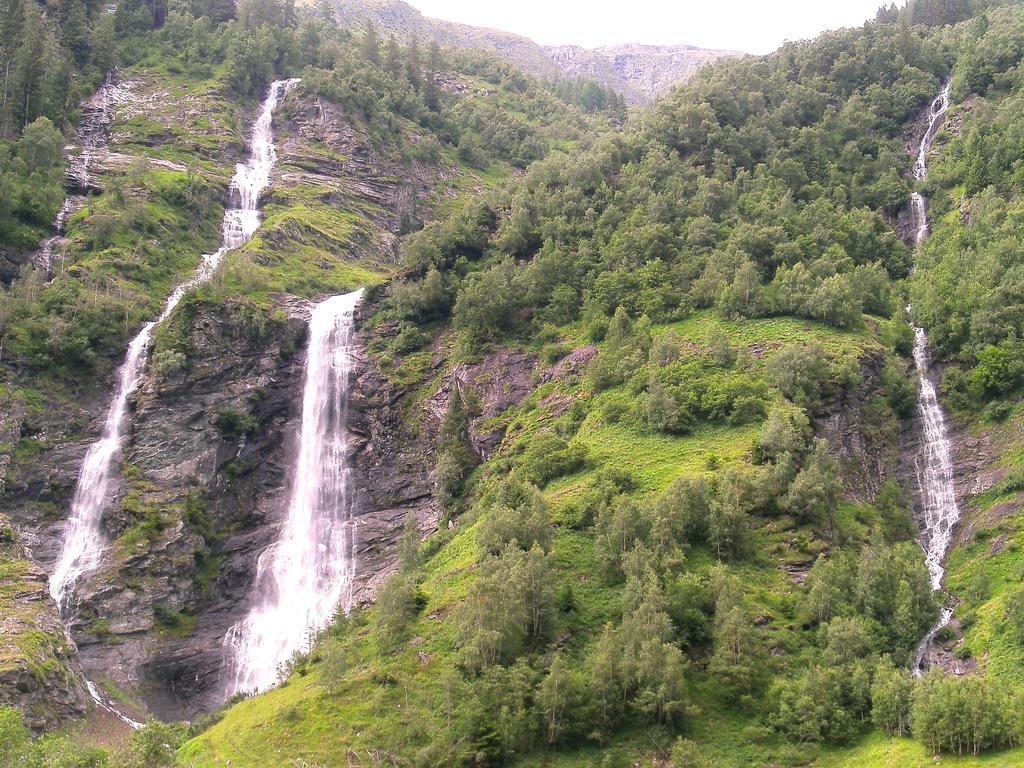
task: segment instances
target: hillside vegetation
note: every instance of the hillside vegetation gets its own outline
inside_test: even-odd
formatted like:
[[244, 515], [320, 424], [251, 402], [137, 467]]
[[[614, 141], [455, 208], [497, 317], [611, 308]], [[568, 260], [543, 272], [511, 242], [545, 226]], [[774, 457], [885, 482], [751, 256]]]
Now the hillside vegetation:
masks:
[[[264, 199], [261, 235], [227, 259], [211, 283], [185, 297], [177, 312], [156, 335], [152, 358], [154, 381], [163, 385], [198, 365], [210, 365], [189, 336], [194, 318], [215, 315], [239, 345], [274, 338], [286, 325], [281, 296], [297, 301], [380, 281], [395, 268], [397, 236], [432, 216], [444, 214], [533, 161], [610, 126], [617, 113], [576, 109], [524, 74], [484, 54], [452, 54], [433, 47], [400, 46], [339, 28], [332, 20], [263, 2], [227, 8], [173, 6], [158, 20], [152, 5], [128, 2], [111, 12], [95, 9], [83, 34], [95, 53], [110, 32], [110, 134], [94, 152], [89, 193], [69, 219], [54, 252], [52, 275], [26, 264], [0, 287], [0, 488], [16, 525], [3, 524], [5, 581], [0, 607], [5, 618], [4, 671], [47, 686], [63, 675], [67, 640], [44, 593], [42, 572], [22, 559], [22, 550], [67, 509], [80, 456], [69, 460], [66, 452], [89, 440], [123, 346], [145, 320], [153, 319], [171, 288], [193, 272], [201, 255], [217, 248], [232, 167], [244, 151], [243, 133], [270, 78], [299, 75], [304, 79], [276, 115], [281, 173]], [[127, 464], [118, 481], [131, 492], [117, 498], [114, 557], [109, 569], [95, 576], [124, 589], [138, 584], [138, 557], [166, 551], [184, 534], [191, 550], [183, 567], [195, 572], [193, 590], [181, 605], [152, 607], [153, 634], [196, 627], [196, 614], [212, 601], [209, 583], [223, 557], [209, 550], [229, 525], [222, 518], [196, 519], [194, 492], [180, 498]], [[74, 137], [75, 114], [46, 118], [47, 103], [24, 115], [4, 103], [25, 129], [11, 127], [12, 174], [25, 172], [27, 188], [44, 197], [19, 197], [39, 228], [6, 230], [12, 255], [37, 245], [62, 199], [65, 136]], [[101, 616], [88, 619], [89, 639], [114, 649], [121, 640]], [[47, 33], [58, 40], [68, 33], [60, 5], [41, 9]], [[95, 62], [86, 56], [70, 71], [96, 86]], [[57, 704], [30, 717], [31, 723], [52, 722]], [[245, 429], [219, 436], [240, 445], [248, 436]], [[4, 690], [3, 702], [18, 701], [18, 693]], [[258, 400], [241, 398], [243, 408], [256, 409]], [[80, 681], [68, 678], [67, 688], [81, 691]], [[127, 702], [138, 692], [116, 691]], [[4, 56], [29, 56], [4, 47]], [[25, 491], [30, 501], [10, 502]], [[79, 90], [65, 95], [76, 104]]]
[[[768, 57], [718, 64], [655, 106], [633, 127], [580, 152], [535, 163], [522, 183], [499, 188], [453, 217], [405, 238], [402, 251], [412, 274], [380, 299], [374, 322], [445, 355], [448, 370], [511, 345], [535, 353], [534, 391], [500, 417], [504, 441], [483, 463], [472, 447], [481, 396], [470, 389], [453, 396], [443, 429], [436, 484], [455, 526], [403, 551], [402, 564], [373, 607], [340, 620], [310, 655], [296, 659], [282, 688], [235, 706], [181, 752], [196, 765], [258, 765], [265, 755], [323, 763], [615, 765], [656, 758], [679, 766], [769, 764], [873, 765], [918, 757], [911, 735], [931, 753], [1005, 749], [1020, 738], [1013, 673], [958, 680], [935, 673], [916, 683], [906, 670], [916, 643], [937, 616], [897, 460], [902, 420], [913, 415], [917, 387], [907, 367], [912, 335], [903, 310], [913, 256], [892, 230], [911, 190], [907, 141], [920, 114], [952, 70], [957, 101], [987, 94], [1000, 108], [971, 107], [962, 135], [986, 161], [987, 196], [1012, 194], [1013, 139], [990, 146], [1012, 128], [1021, 9], [1011, 5], [965, 21], [921, 7], [783, 49]], [[936, 234], [910, 284], [917, 319], [943, 337], [925, 295], [970, 302], [970, 292], [929, 284], [928, 271], [945, 238], [942, 199], [935, 203]], [[939, 341], [939, 352], [961, 358], [966, 399], [1012, 398], [1021, 383], [1014, 374], [985, 390], [991, 352]], [[1016, 344], [1017, 306], [1005, 290], [976, 298], [994, 313], [1005, 305], [1003, 335], [987, 337], [996, 350]], [[837, 412], [856, 409], [863, 448], [858, 453], [831, 430]], [[943, 153], [927, 191], [966, 174], [945, 166], [965, 152], [940, 141]], [[411, 349], [380, 344], [381, 359], [416, 360]], [[412, 381], [427, 394], [440, 384], [430, 373]], [[1013, 494], [1012, 475], [989, 494]], [[968, 629], [968, 647], [985, 641]]]
[[[287, 301], [369, 286], [361, 321], [369, 368], [395, 393], [403, 441], [430, 440], [433, 493], [443, 518], [426, 536], [410, 515], [395, 547], [395, 567], [368, 602], [338, 619], [281, 670], [281, 685], [184, 724], [148, 724], [116, 752], [80, 750], [81, 732], [33, 739], [14, 710], [0, 709], [0, 766], [620, 766], [832, 766], [1017, 765], [1024, 762], [1024, 608], [1021, 501], [1024, 490], [1024, 298], [1019, 251], [1024, 58], [1024, 5], [916, 0], [903, 9], [882, 8], [874, 20], [759, 56], [718, 62], [626, 122], [622, 103], [592, 83], [543, 84], [491, 56], [339, 27], [328, 15], [266, 0], [167, 9], [135, 0], [91, 27], [114, 24], [123, 76], [205, 106], [182, 124], [173, 105], [117, 119], [115, 140], [139, 160], [104, 176], [105, 186], [69, 224], [68, 268], [49, 283], [29, 269], [0, 294], [3, 396], [41, 412], [109, 370], [127, 336], [215, 239], [230, 162], [239, 152], [239, 127], [270, 78], [302, 75], [279, 115], [280, 174], [263, 202], [264, 226], [250, 244], [229, 254], [212, 283], [188, 295], [154, 344], [158, 381], [203, 363], [190, 335], [195, 318], [210, 310], [245, 326], [253, 349], [286, 322]], [[929, 331], [956, 435], [965, 518], [948, 560], [947, 592], [933, 593], [912, 510], [912, 448], [917, 397], [911, 320]], [[128, 508], [138, 545], [157, 552], [184, 525], [214, 551], [233, 533], [215, 510]], [[16, 174], [57, 184], [60, 156], [42, 107], [7, 134]], [[951, 597], [956, 618], [938, 640], [972, 674], [910, 676], [914, 651]], [[909, 173], [925, 109], [951, 76], [953, 104], [920, 189]], [[913, 190], [929, 197], [932, 236], [918, 253], [906, 245], [904, 211]], [[58, 443], [30, 437], [4, 449], [17, 470]], [[212, 598], [205, 591], [161, 629], [186, 634]], [[42, 201], [34, 223], [12, 207], [11, 232], [37, 236], [52, 206]], [[381, 191], [396, 178], [413, 191], [411, 206]], [[225, 445], [242, 445], [252, 428], [241, 414]]]

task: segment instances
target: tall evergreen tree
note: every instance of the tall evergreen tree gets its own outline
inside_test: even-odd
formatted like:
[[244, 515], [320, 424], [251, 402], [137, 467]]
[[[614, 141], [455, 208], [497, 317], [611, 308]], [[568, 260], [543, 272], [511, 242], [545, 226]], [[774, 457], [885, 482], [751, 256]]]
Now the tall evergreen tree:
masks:
[[375, 65], [379, 64], [381, 60], [380, 53], [380, 40], [375, 27], [371, 20], [367, 20], [365, 27], [363, 36], [360, 47], [361, 54], [364, 59]]
[[401, 51], [396, 37], [393, 33], [390, 34], [385, 47], [384, 65], [387, 70], [396, 78], [400, 77], [402, 73]]

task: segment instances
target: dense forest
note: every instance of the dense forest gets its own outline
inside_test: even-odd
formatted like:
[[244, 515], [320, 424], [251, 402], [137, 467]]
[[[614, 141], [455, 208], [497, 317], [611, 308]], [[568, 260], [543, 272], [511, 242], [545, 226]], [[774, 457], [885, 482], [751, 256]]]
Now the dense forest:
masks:
[[[590, 80], [538, 81], [491, 54], [338, 26], [331, 9], [266, 0], [89, 4], [10, 0], [0, 10], [0, 65], [10, 74], [0, 112], [0, 247], [27, 253], [47, 234], [64, 197], [65, 143], [78, 122], [77, 106], [114, 69], [204, 89], [220, 120], [210, 133], [161, 137], [136, 118], [121, 140], [144, 159], [118, 170], [69, 222], [68, 268], [49, 277], [28, 264], [0, 293], [0, 399], [36, 407], [107, 380], [129, 336], [213, 242], [226, 200], [224, 157], [239, 157], [240, 120], [276, 77], [302, 77], [283, 109], [286, 140], [299, 141], [302, 114], [329, 103], [372, 150], [375, 176], [437, 174], [447, 185], [423, 214], [394, 224], [395, 253], [328, 271], [323, 253], [356, 249], [337, 226], [372, 229], [382, 204], [358, 208], [330, 187], [272, 186], [264, 228], [275, 234], [230, 253], [210, 284], [192, 289], [154, 342], [152, 400], [204, 362], [193, 324], [202, 312], [226, 311], [240, 346], [267, 344], [288, 321], [280, 295], [307, 299], [367, 285], [359, 344], [391, 394], [401, 444], [429, 439], [428, 480], [438, 519], [428, 528], [411, 512], [394, 532], [390, 574], [281, 668], [281, 686], [180, 723], [150, 722], [112, 748], [76, 730], [39, 736], [17, 710], [0, 706], [0, 766], [445, 765], [914, 765], [1001, 750], [1009, 763], [1024, 760], [1024, 589], [1020, 585], [1024, 352], [1024, 273], [1020, 258], [1024, 139], [1024, 4], [975, 0], [918, 0], [882, 8], [872, 20], [757, 56], [716, 62], [649, 107], [627, 111], [622, 96]], [[927, 333], [941, 399], [970, 464], [959, 489], [965, 514], [937, 592], [920, 544], [913, 453], [920, 387], [914, 332]], [[216, 570], [235, 530], [194, 490], [184, 510], [144, 506], [138, 498], [159, 494], [124, 469], [131, 545], [154, 548], [177, 525], [201, 540], [202, 564]], [[219, 410], [214, 417], [224, 443], [238, 448], [224, 472], [232, 481], [256, 470], [240, 457], [263, 425], [246, 410]], [[949, 81], [953, 106], [937, 133], [925, 181], [910, 174], [930, 104]], [[161, 631], [188, 637], [219, 578], [204, 571], [204, 597], [162, 613]], [[946, 609], [954, 619], [935, 634], [947, 662], [915, 676], [916, 650]], [[906, 210], [912, 192], [926, 196], [931, 236], [916, 248]], [[10, 447], [15, 466], [49, 450], [42, 435], [22, 433]], [[17, 539], [0, 514], [0, 575]], [[319, 146], [322, 177], [353, 159]], [[497, 385], [480, 385], [465, 372], [492, 366]], [[255, 414], [265, 390], [243, 400]]]
[[[557, 144], [575, 140], [596, 121], [606, 123], [610, 113], [588, 117], [565, 103], [548, 88], [484, 53], [461, 52], [443, 56], [436, 42], [422, 50], [416, 40], [401, 48], [394, 38], [381, 42], [372, 28], [356, 34], [338, 28], [330, 19], [273, 3], [255, 2], [235, 8], [170, 6], [164, 18], [147, 3], [123, 3], [94, 24], [89, 52], [100, 56], [101, 45], [113, 45], [119, 66], [154, 65], [188, 80], [222, 82], [228, 98], [246, 102], [261, 93], [271, 77], [302, 74], [304, 93], [331, 100], [364, 125], [378, 142], [395, 147], [405, 158], [437, 165], [447, 152], [471, 168], [485, 170], [498, 163], [522, 168]], [[73, 220], [83, 231], [70, 247], [104, 259], [80, 259], [73, 275], [66, 273], [44, 287], [31, 270], [4, 294], [0, 311], [0, 330], [9, 356], [38, 369], [68, 374], [103, 365], [122, 345], [126, 329], [117, 316], [144, 317], [161, 299], [165, 282], [210, 235], [221, 204], [208, 176], [160, 177], [141, 165], [114, 181], [115, 190], [89, 206], [87, 218]], [[56, 214], [63, 197], [63, 138], [54, 125], [67, 129], [74, 118], [41, 101], [25, 115], [11, 109], [25, 129], [12, 132], [6, 151], [4, 194], [11, 202], [0, 210], [0, 245], [24, 249], [36, 244]], [[494, 86], [494, 99], [466, 100], [444, 90], [445, 79], [465, 74]], [[170, 249], [154, 247], [144, 236], [173, 234], [178, 239]], [[414, 145], [405, 140], [404, 122], [412, 122], [422, 134]], [[86, 64], [77, 77], [99, 79], [92, 65]], [[145, 267], [142, 273], [129, 263], [143, 251]], [[82, 294], [92, 286], [95, 297], [82, 308]], [[193, 148], [206, 154], [219, 146]], [[12, 56], [36, 56], [20, 49]], [[28, 16], [40, 9], [30, 2]]]

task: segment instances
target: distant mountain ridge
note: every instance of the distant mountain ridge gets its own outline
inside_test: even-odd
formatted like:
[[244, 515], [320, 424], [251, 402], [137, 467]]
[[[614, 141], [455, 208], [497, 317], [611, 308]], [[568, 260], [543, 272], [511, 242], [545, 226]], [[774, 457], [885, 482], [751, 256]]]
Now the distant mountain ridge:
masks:
[[336, 4], [339, 21], [348, 26], [357, 26], [370, 19], [379, 30], [405, 38], [415, 36], [436, 40], [443, 45], [477, 48], [489, 51], [542, 78], [575, 77], [591, 78], [616, 89], [634, 104], [646, 103], [676, 84], [687, 80], [699, 67], [721, 58], [743, 56], [742, 52], [704, 49], [687, 45], [666, 46], [629, 44], [590, 49], [575, 45], [543, 46], [526, 37], [507, 32], [427, 17], [403, 0], [342, 0]]
[[688, 45], [663, 46], [638, 44], [624, 44], [589, 49], [574, 45], [544, 46], [543, 51], [570, 76], [591, 77], [619, 90], [633, 103], [646, 103], [677, 84], [686, 81], [700, 67], [719, 59], [746, 55], [736, 51], [705, 49]]

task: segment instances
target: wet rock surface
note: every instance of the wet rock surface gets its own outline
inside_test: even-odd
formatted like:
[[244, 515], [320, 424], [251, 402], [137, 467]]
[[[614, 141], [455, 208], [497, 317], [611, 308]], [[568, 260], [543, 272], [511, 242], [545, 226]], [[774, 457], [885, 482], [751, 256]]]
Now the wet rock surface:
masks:
[[943, 637], [938, 638], [929, 645], [924, 654], [924, 665], [926, 669], [937, 667], [952, 675], [961, 676], [976, 673], [979, 668], [978, 660], [971, 657], [961, 658], [957, 655], [957, 649], [963, 644], [963, 629], [958, 621], [954, 618], [949, 623]]
[[[285, 512], [289, 471], [299, 424], [308, 302], [293, 297], [275, 296], [277, 320], [259, 337], [246, 336], [240, 325], [239, 308], [231, 303], [188, 305], [187, 335], [191, 351], [184, 369], [146, 382], [137, 395], [118, 488], [103, 522], [111, 543], [100, 568], [80, 585], [71, 630], [90, 680], [121, 689], [138, 703], [132, 712], [148, 711], [161, 718], [188, 718], [223, 703], [223, 639], [228, 629], [248, 611], [258, 556], [276, 539]], [[394, 549], [407, 514], [415, 514], [424, 533], [435, 529], [440, 513], [432, 498], [434, 431], [410, 429], [403, 420], [405, 391], [388, 380], [365, 352], [359, 352], [349, 412], [356, 503], [357, 601], [370, 601], [394, 563]], [[41, 507], [66, 509], [89, 439], [45, 450], [30, 470], [19, 470], [2, 504], [22, 511], [21, 521], [37, 545], [33, 551], [41, 574], [50, 568], [59, 548], [61, 523], [46, 519]], [[44, 587], [40, 599], [57, 615]], [[370, 334], [360, 333], [357, 342], [364, 349]], [[239, 421], [245, 426], [241, 435], [231, 426]]]
[[452, 382], [471, 391], [481, 405], [470, 423], [470, 440], [478, 454], [485, 460], [489, 459], [500, 446], [505, 433], [505, 424], [500, 418], [508, 409], [520, 403], [535, 388], [534, 373], [537, 363], [537, 355], [517, 349], [501, 348], [488, 355], [478, 363], [458, 366], [451, 374]]
[[36, 730], [55, 727], [65, 720], [85, 714], [88, 704], [88, 697], [82, 683], [82, 670], [74, 644], [64, 631], [55, 605], [49, 597], [46, 572], [30, 560], [10, 521], [0, 513], [0, 706], [13, 706], [22, 711], [29, 726]]
[[357, 334], [357, 344], [360, 348], [349, 410], [350, 443], [356, 492], [356, 583], [352, 594], [357, 604], [372, 601], [380, 584], [394, 568], [397, 545], [406, 516], [414, 514], [422, 534], [436, 530], [441, 512], [433, 496], [433, 469], [438, 425], [423, 423], [418, 430], [403, 415], [410, 407], [407, 401], [411, 392], [390, 382], [365, 350], [370, 334], [364, 332]]
[[305, 319], [282, 312], [259, 336], [250, 335], [240, 304], [186, 306], [190, 353], [184, 369], [161, 378], [151, 376], [137, 396], [133, 424], [123, 455], [121, 487], [104, 521], [111, 545], [100, 569], [79, 588], [79, 607], [72, 625], [86, 668], [112, 679], [118, 686], [137, 692], [149, 710], [160, 717], [182, 717], [219, 704], [220, 645], [225, 632], [244, 610], [248, 579], [234, 575], [251, 571], [258, 552], [271, 538], [287, 461], [293, 400], [301, 383], [301, 346], [305, 333]]
[[[87, 677], [114, 692], [140, 720], [147, 710], [162, 718], [185, 718], [223, 703], [223, 636], [248, 609], [258, 555], [275, 540], [282, 520], [299, 413], [309, 301], [276, 295], [267, 329], [255, 334], [245, 328], [245, 309], [231, 302], [183, 304], [169, 323], [188, 351], [184, 367], [149, 375], [135, 396], [116, 489], [102, 523], [110, 543], [100, 568], [80, 585], [71, 627]], [[291, 186], [361, 218], [353, 243], [337, 244], [347, 258], [383, 263], [394, 261], [399, 231], [418, 225], [433, 203], [448, 197], [448, 169], [405, 165], [400, 157], [383, 155], [330, 104], [296, 100], [280, 115], [277, 170], [264, 204]], [[430, 430], [411, 430], [402, 423], [403, 391], [387, 379], [366, 354], [361, 354], [350, 412], [357, 504], [358, 600], [370, 600], [393, 563], [393, 545], [410, 510], [425, 533], [436, 526], [439, 513], [432, 499], [433, 448]], [[40, 574], [49, 573], [59, 552], [63, 526], [86, 450], [102, 430], [111, 384], [112, 370], [72, 401], [30, 413], [10, 413], [0, 427], [11, 432], [10, 446], [29, 437], [35, 452], [14, 462], [12, 451], [0, 451], [7, 482], [0, 490], [0, 512], [10, 512]], [[84, 142], [94, 146], [88, 164], [103, 173], [120, 173], [132, 162], [131, 145], [172, 135], [193, 108], [167, 109], [173, 94], [160, 95], [158, 83], [113, 78], [89, 104]], [[163, 129], [142, 135], [117, 127], [134, 114]], [[70, 186], [88, 187], [80, 152], [69, 177]], [[38, 597], [57, 615], [44, 587]], [[153, 357], [164, 347], [158, 338]], [[109, 134], [109, 147], [97, 146]], [[52, 627], [63, 636], [59, 620]]]
[[909, 485], [906, 470], [901, 465], [901, 457], [906, 454], [901, 448], [901, 424], [888, 408], [876, 407], [882, 396], [881, 376], [885, 360], [881, 349], [862, 356], [861, 361], [860, 382], [855, 386], [824, 402], [821, 413], [814, 419], [818, 436], [827, 440], [830, 451], [842, 464], [846, 498], [859, 502], [871, 502], [884, 482], [890, 479], [900, 480]]

